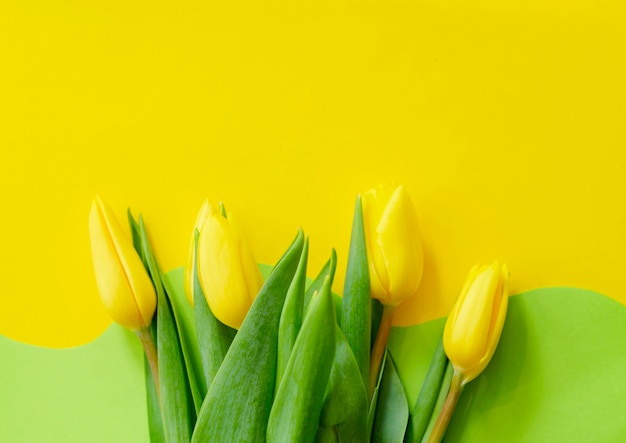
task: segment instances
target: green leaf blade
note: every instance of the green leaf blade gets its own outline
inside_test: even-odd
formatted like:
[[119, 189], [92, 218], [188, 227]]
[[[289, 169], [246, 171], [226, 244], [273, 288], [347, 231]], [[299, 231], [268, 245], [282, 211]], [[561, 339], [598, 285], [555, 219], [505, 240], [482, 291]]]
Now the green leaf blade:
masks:
[[173, 311], [165, 292], [159, 268], [149, 244], [148, 237], [142, 217], [139, 217], [139, 231], [141, 238], [144, 255], [148, 264], [149, 271], [157, 293], [157, 343], [159, 374], [161, 393], [161, 409], [166, 440], [170, 443], [186, 443], [190, 441], [195, 421], [195, 414], [183, 354]]
[[340, 441], [360, 443], [368, 440], [367, 421], [367, 414], [368, 402], [366, 390], [360, 375], [360, 370], [348, 343], [343, 333], [339, 327], [335, 325], [336, 341], [336, 347], [335, 356], [325, 396], [323, 409], [320, 418], [320, 426], [318, 430], [317, 440], [321, 442], [331, 442]]
[[418, 397], [410, 413], [409, 424], [407, 431], [407, 442], [412, 443], [416, 443], [420, 442], [425, 433], [434, 410], [441, 387], [448, 362], [443, 346], [443, 342], [441, 339], [432, 359], [429, 368]]
[[403, 443], [409, 418], [409, 412], [406, 395], [392, 358], [388, 354], [380, 385], [371, 441], [377, 443]]
[[307, 264], [309, 243], [308, 236], [305, 241], [296, 273], [288, 290], [280, 319], [278, 338], [278, 353], [277, 366], [276, 387], [278, 387], [285, 371], [293, 348], [302, 325], [303, 317]]
[[321, 292], [312, 301], [290, 357], [283, 379], [279, 386], [269, 419], [266, 438], [269, 443], [280, 442], [310, 442], [314, 441], [324, 400], [324, 394], [334, 359], [335, 343], [335, 308], [330, 289], [330, 280], [328, 276]]
[[359, 195], [355, 205], [349, 253], [342, 304], [342, 316], [341, 327], [358, 363], [362, 379], [367, 387], [369, 382], [371, 335], [371, 309], [370, 284], [361, 200]]

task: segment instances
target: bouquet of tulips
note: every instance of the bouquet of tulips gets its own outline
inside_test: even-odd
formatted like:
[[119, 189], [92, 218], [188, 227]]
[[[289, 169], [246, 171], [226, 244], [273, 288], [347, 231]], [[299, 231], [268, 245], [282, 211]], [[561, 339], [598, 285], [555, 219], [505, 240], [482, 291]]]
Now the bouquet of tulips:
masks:
[[173, 285], [157, 264], [141, 215], [137, 220], [128, 212], [130, 235], [126, 233], [107, 205], [97, 196], [92, 206], [89, 223], [96, 282], [104, 305], [114, 321], [136, 332], [145, 351], [148, 416], [151, 442], [288, 442], [441, 441], [463, 386], [481, 373], [493, 355], [506, 317], [508, 272], [504, 265], [478, 266], [472, 270], [449, 317], [416, 404], [408, 405], [401, 381], [386, 346], [395, 310], [417, 291], [422, 276], [423, 253], [414, 206], [403, 187], [393, 189], [381, 187], [357, 197], [343, 295], [339, 298], [330, 292], [337, 264], [334, 249], [327, 263], [312, 281], [307, 279], [308, 237], [300, 230], [265, 280], [234, 216], [220, 206], [203, 205], [193, 231], [185, 277], [186, 307], [177, 302]]

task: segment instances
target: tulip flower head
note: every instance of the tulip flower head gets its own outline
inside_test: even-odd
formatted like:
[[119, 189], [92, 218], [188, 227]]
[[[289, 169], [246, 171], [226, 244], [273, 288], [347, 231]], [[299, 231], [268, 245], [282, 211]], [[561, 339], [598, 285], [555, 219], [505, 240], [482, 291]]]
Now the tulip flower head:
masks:
[[421, 281], [423, 266], [423, 249], [415, 209], [403, 186], [395, 188], [381, 187], [366, 192], [362, 197], [362, 208], [372, 297], [378, 299], [385, 305], [396, 306], [409, 297], [415, 294]]
[[215, 208], [211, 208], [201, 228], [198, 243], [197, 259], [199, 279], [208, 304], [213, 314], [223, 323], [238, 330], [263, 283], [259, 268], [250, 248], [237, 222], [230, 212], [227, 217]]
[[89, 228], [94, 269], [97, 285], [104, 307], [113, 320], [123, 326], [133, 330], [139, 330], [149, 326], [156, 308], [156, 295], [154, 287], [140, 258], [134, 249], [129, 235], [124, 231], [112, 211], [97, 195], [92, 204], [89, 219]]
[[462, 374], [464, 384], [476, 378], [485, 368], [495, 352], [502, 330], [506, 315], [508, 303], [508, 282], [509, 274], [507, 266], [495, 262], [490, 266], [475, 266], [468, 275], [465, 285], [452, 310], [445, 325], [443, 341], [445, 351], [453, 365], [456, 372]]

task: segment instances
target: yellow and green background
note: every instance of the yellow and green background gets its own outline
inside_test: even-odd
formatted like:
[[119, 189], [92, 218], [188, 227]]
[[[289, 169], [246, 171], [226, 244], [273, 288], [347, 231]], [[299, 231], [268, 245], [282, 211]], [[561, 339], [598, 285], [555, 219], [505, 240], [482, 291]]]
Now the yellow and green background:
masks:
[[[618, 0], [544, 1], [311, 1], [52, 2], [28, 1], [0, 5], [0, 277], [0, 440], [29, 442], [33, 437], [32, 417], [46, 417], [55, 426], [47, 441], [97, 441], [136, 441], [147, 438], [145, 425], [134, 420], [143, 404], [141, 356], [134, 338], [111, 326], [97, 296], [88, 242], [87, 216], [92, 197], [97, 193], [123, 217], [128, 206], [145, 217], [161, 266], [168, 271], [184, 265], [195, 216], [204, 198], [222, 202], [241, 219], [258, 262], [275, 263], [300, 225], [311, 237], [311, 269], [319, 269], [335, 246], [340, 264], [334, 291], [341, 293], [355, 195], [381, 183], [405, 184], [417, 209], [426, 254], [423, 284], [417, 296], [406, 304], [397, 319], [398, 326], [423, 325], [396, 331], [397, 353], [409, 353], [408, 344], [420, 349], [420, 331], [436, 327], [450, 308], [471, 265], [499, 258], [511, 267], [511, 293], [527, 292], [512, 304], [502, 348], [460, 411], [492, 425], [527, 410], [529, 423], [553, 420], [576, 434], [554, 430], [549, 441], [598, 429], [600, 416], [609, 431], [626, 433], [616, 411], [626, 392], [626, 292], [624, 281], [626, 258], [626, 5]], [[553, 383], [565, 369], [556, 360], [584, 368], [588, 377], [567, 379], [584, 386], [566, 400], [546, 406], [544, 399], [568, 387]], [[507, 355], [519, 359], [516, 377], [494, 385]], [[106, 413], [119, 414], [120, 426], [105, 432]], [[528, 436], [548, 436], [546, 428], [518, 430]], [[481, 431], [473, 428], [456, 438], [479, 439]], [[492, 407], [480, 401], [481, 391], [493, 396]], [[81, 411], [96, 417], [87, 423], [76, 418]], [[71, 348], [93, 342], [85, 347], [60, 351], [30, 347]], [[592, 380], [593, 365], [607, 359]], [[28, 390], [33, 378], [43, 382]], [[121, 401], [115, 393], [136, 399]]]

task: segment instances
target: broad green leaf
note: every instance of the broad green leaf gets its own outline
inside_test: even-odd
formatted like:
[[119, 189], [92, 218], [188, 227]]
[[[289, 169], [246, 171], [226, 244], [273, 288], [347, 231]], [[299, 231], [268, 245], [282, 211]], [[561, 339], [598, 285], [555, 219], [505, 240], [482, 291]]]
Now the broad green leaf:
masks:
[[204, 398], [216, 375], [236, 334], [236, 330], [225, 325], [218, 320], [213, 314], [205, 298], [199, 279], [197, 269], [197, 256], [198, 232], [197, 229], [194, 233], [193, 283], [194, 287], [194, 309], [195, 323], [197, 334], [198, 346], [203, 368], [202, 374], [203, 384], [205, 388], [203, 395]]
[[306, 281], [306, 275], [308, 256], [308, 237], [306, 237], [296, 273], [289, 287], [281, 315], [280, 320], [278, 336], [278, 351], [276, 385], [277, 390], [287, 366], [291, 352], [295, 343], [302, 324], [304, 304], [304, 293]]
[[192, 441], [198, 443], [207, 441], [218, 442], [261, 442], [265, 440], [267, 424], [273, 400], [276, 373], [279, 319], [288, 289], [296, 271], [304, 242], [304, 235], [300, 230], [296, 238], [268, 277], [255, 300], [232, 344], [208, 392], [199, 415]]
[[367, 416], [368, 402], [367, 395], [356, 360], [344, 335], [339, 327], [335, 325], [336, 341], [336, 352], [326, 392], [318, 430], [317, 441], [322, 442], [332, 442], [339, 441], [360, 443], [368, 440], [367, 433]]
[[441, 339], [440, 342], [432, 358], [430, 366], [421, 388], [420, 393], [411, 411], [407, 431], [406, 441], [410, 443], [415, 443], [420, 442], [425, 432], [434, 409], [441, 388], [448, 361], [447, 357], [443, 348], [443, 343]]
[[141, 215], [139, 221], [139, 230], [142, 242], [142, 248], [149, 266], [149, 271], [157, 293], [157, 316], [158, 358], [159, 376], [161, 391], [161, 403], [164, 432], [168, 443], [189, 442], [194, 425], [195, 417], [183, 354], [172, 308], [164, 289], [160, 271], [148, 242], [148, 238]]
[[371, 441], [377, 443], [403, 443], [409, 417], [409, 410], [404, 389], [397, 373], [393, 360], [388, 353], [380, 385]]
[[268, 422], [267, 433], [267, 441], [271, 443], [294, 442], [314, 442], [324, 399], [324, 395], [333, 363], [335, 350], [335, 309], [330, 288], [330, 278], [327, 277], [320, 293], [314, 296], [291, 354], [282, 380], [277, 391]]
[[358, 197], [355, 206], [350, 247], [343, 294], [341, 328], [352, 350], [359, 367], [361, 375], [365, 385], [369, 384], [371, 325], [371, 309], [370, 284], [363, 221], [361, 202], [362, 198]]

